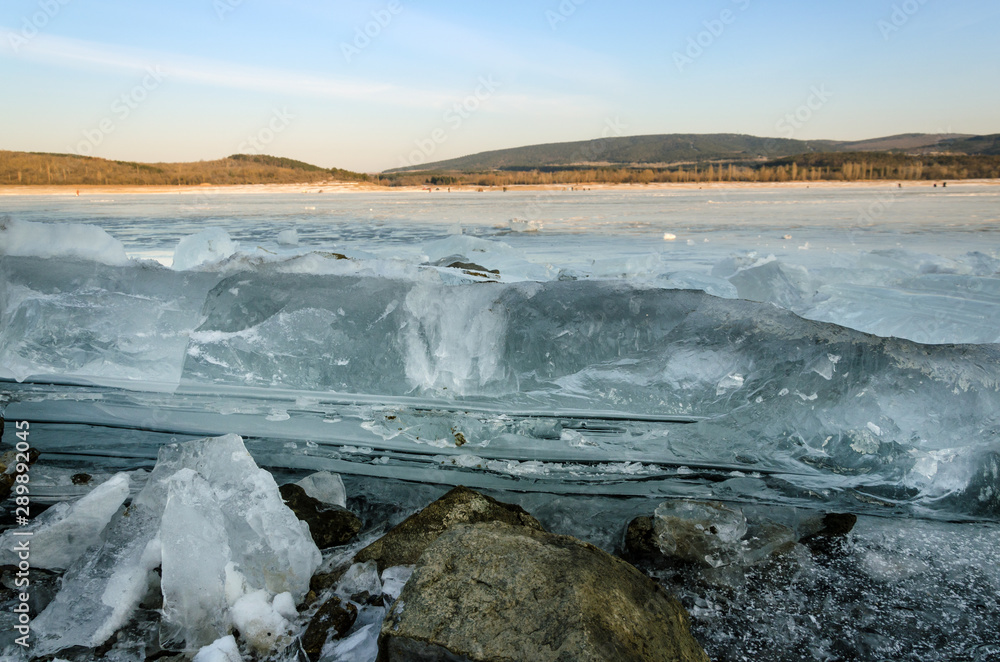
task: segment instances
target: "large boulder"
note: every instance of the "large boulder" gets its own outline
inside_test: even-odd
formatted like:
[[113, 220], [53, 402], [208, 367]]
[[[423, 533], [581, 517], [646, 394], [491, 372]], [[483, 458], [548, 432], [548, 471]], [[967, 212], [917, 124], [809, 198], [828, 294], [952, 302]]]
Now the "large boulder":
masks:
[[405, 520], [380, 539], [358, 552], [355, 558], [356, 562], [376, 561], [380, 571], [390, 567], [415, 564], [425, 549], [449, 528], [459, 524], [470, 524], [484, 522], [496, 522], [527, 527], [543, 531], [541, 524], [519, 506], [503, 503], [460, 485], [453, 489], [439, 499]]
[[379, 662], [423, 660], [522, 661], [707, 661], [707, 656], [689, 631], [688, 617], [680, 603], [652, 580], [627, 563], [575, 538], [552, 534], [533, 528], [493, 522], [454, 526], [429, 545], [382, 626], [379, 647]]

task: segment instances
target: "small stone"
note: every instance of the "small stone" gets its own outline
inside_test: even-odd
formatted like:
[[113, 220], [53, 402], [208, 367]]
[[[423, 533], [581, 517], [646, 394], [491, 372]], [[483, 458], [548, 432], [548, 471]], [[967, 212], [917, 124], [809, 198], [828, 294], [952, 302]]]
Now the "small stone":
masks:
[[490, 273], [499, 275], [500, 271], [496, 269], [492, 270], [472, 262], [455, 261], [445, 266], [452, 268], [459, 269], [466, 271], [478, 272], [483, 274]]
[[810, 549], [813, 553], [831, 555], [836, 554], [838, 550], [838, 544], [853, 528], [857, 520], [857, 516], [850, 513], [825, 513], [821, 520], [812, 523], [812, 530], [801, 538], [800, 542]]
[[336, 586], [349, 567], [348, 565], [331, 572], [325, 573], [318, 573], [313, 576], [310, 582], [310, 591], [314, 592], [318, 594], [327, 589]]
[[375, 559], [380, 572], [390, 567], [415, 564], [425, 549], [445, 531], [454, 525], [494, 521], [529, 527], [541, 531], [542, 527], [538, 521], [519, 506], [503, 503], [465, 487], [460, 486], [453, 489], [439, 499], [405, 520], [382, 537], [360, 551], [355, 556], [356, 563]]
[[342, 545], [350, 541], [361, 530], [361, 520], [348, 510], [333, 505], [325, 504], [307, 494], [303, 488], [295, 484], [286, 484], [279, 488], [284, 502], [295, 514], [300, 519], [308, 524], [313, 540], [320, 549]]
[[319, 658], [322, 649], [328, 638], [340, 639], [348, 632], [353, 625], [357, 617], [357, 609], [353, 604], [341, 600], [338, 596], [333, 596], [320, 607], [310, 621], [302, 638], [302, 647], [306, 654], [312, 662], [316, 662]]
[[91, 481], [92, 477], [90, 474], [84, 473], [77, 473], [72, 476], [71, 480], [74, 485], [86, 485]]

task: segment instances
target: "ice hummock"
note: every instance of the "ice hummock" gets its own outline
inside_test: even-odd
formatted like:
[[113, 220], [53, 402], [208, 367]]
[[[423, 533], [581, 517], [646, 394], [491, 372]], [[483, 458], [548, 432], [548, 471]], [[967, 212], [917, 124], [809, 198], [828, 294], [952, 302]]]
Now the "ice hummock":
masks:
[[123, 244], [98, 226], [72, 223], [42, 223], [12, 219], [8, 216], [0, 216], [0, 256], [22, 256], [82, 260], [88, 260], [108, 265], [126, 265], [129, 261]]
[[39, 652], [55, 652], [71, 646], [97, 647], [127, 622], [151, 586], [151, 572], [161, 566], [163, 602], [162, 643], [193, 652], [226, 635], [232, 626], [245, 629], [245, 637], [258, 643], [256, 600], [269, 604], [272, 596], [288, 593], [289, 597], [278, 602], [287, 614], [286, 602], [303, 598], [321, 557], [304, 524], [285, 506], [272, 476], [256, 466], [237, 434], [164, 446], [147, 483], [128, 508], [117, 512], [102, 535], [103, 542], [68, 570], [58, 595], [34, 622]]
[[218, 262], [233, 255], [239, 248], [238, 243], [233, 241], [227, 232], [220, 228], [210, 228], [183, 238], [178, 243], [174, 251], [172, 268], [176, 270], [188, 270], [206, 264]]

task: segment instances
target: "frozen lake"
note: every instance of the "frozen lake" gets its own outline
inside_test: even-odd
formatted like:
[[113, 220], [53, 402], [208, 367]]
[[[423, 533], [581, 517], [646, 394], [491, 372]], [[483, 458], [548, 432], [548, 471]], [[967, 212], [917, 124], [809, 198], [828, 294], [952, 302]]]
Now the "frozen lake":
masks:
[[810, 560], [787, 586], [752, 570], [743, 581], [680, 590], [712, 659], [1000, 659], [1000, 572], [995, 561], [1000, 500], [1000, 186], [613, 190], [532, 192], [223, 193], [2, 197], [0, 232], [0, 400], [6, 420], [31, 420], [33, 444], [51, 459], [34, 477], [38, 499], [54, 502], [80, 496], [68, 477], [85, 467], [97, 476], [149, 467], [163, 442], [239, 433], [259, 464], [287, 477], [325, 468], [343, 474], [353, 497], [415, 509], [442, 486], [464, 484], [522, 504], [550, 528], [614, 549], [628, 520], [671, 498], [718, 499], [750, 509], [850, 512], [863, 516], [846, 555], [829, 564]]

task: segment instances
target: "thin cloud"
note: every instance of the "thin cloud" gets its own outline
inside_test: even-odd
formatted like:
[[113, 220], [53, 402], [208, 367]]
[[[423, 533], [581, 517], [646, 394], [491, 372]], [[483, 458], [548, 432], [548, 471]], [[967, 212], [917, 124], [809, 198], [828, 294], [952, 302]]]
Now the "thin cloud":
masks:
[[[206, 85], [300, 96], [382, 103], [391, 106], [426, 108], [445, 108], [464, 98], [469, 90], [431, 90], [381, 82], [373, 82], [343, 77], [335, 77], [282, 69], [248, 66], [235, 63], [168, 53], [153, 52], [51, 35], [38, 35], [15, 50], [9, 36], [16, 33], [0, 25], [0, 56], [20, 58], [94, 70], [111, 70], [145, 72], [150, 68], [158, 68], [167, 79]], [[550, 110], [554, 108], [573, 108], [582, 102], [578, 97], [507, 95], [501, 90], [493, 101], [496, 110], [504, 109], [517, 112]]]

